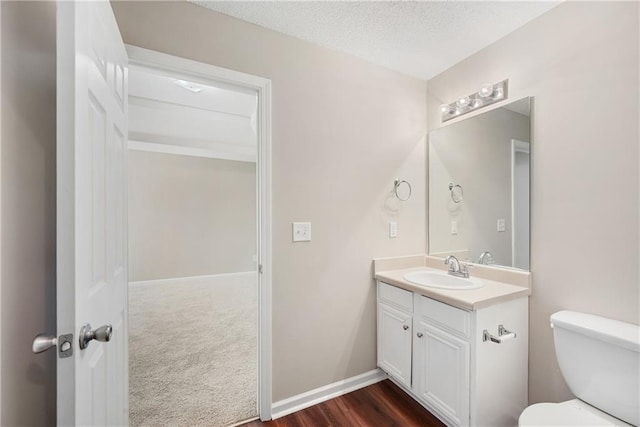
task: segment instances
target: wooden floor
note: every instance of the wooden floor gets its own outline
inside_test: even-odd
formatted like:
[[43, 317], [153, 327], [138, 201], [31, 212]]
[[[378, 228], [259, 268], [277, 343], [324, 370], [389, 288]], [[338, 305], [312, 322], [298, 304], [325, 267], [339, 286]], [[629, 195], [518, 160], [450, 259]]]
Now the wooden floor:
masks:
[[416, 402], [389, 380], [381, 382], [308, 408], [281, 418], [267, 422], [253, 421], [243, 425], [242, 427], [257, 427], [261, 426], [278, 427], [323, 427], [380, 426], [389, 427], [393, 426], [404, 427], [414, 426], [429, 427], [440, 427], [444, 425], [433, 415]]

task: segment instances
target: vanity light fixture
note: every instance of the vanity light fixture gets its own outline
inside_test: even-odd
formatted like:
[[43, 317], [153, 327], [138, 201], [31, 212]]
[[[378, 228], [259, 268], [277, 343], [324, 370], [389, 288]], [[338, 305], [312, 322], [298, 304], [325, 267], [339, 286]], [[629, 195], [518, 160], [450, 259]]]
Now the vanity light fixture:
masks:
[[477, 92], [467, 96], [460, 97], [456, 101], [449, 104], [442, 104], [440, 107], [442, 122], [445, 122], [451, 119], [487, 106], [497, 102], [502, 101], [508, 98], [508, 79], [504, 80], [494, 84], [489, 83], [483, 84]]

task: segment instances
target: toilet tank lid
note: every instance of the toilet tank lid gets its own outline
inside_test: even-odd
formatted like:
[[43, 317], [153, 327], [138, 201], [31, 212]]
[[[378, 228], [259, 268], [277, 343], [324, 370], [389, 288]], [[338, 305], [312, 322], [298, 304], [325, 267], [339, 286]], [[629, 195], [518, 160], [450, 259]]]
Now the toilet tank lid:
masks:
[[636, 352], [640, 352], [640, 326], [633, 324], [615, 320], [590, 314], [571, 311], [562, 311], [552, 314], [550, 320], [552, 327], [561, 327], [616, 345], [623, 347]]

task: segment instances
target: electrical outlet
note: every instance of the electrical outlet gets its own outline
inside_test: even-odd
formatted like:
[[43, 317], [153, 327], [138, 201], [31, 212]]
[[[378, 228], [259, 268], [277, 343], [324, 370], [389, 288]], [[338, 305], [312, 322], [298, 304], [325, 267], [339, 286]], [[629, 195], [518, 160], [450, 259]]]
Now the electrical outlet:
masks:
[[394, 238], [397, 237], [398, 233], [398, 224], [396, 221], [392, 221], [390, 222], [389, 223], [389, 236], [390, 238]]
[[458, 230], [457, 221], [451, 221], [451, 233], [452, 235], [456, 235], [458, 234]]
[[497, 231], [500, 232], [505, 232], [506, 228], [505, 219], [498, 219], [497, 222]]
[[300, 242], [311, 241], [311, 223], [307, 222], [293, 222], [293, 242]]

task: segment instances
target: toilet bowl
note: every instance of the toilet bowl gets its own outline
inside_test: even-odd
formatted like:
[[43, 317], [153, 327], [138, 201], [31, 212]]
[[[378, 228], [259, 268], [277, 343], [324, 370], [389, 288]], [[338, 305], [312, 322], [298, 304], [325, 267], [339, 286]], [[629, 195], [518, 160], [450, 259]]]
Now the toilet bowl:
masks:
[[557, 403], [540, 403], [532, 405], [526, 408], [520, 416], [518, 422], [519, 427], [552, 427], [564, 426], [589, 427], [593, 426], [608, 427], [630, 427], [631, 425], [624, 422], [601, 411], [577, 399]]
[[640, 422], [640, 326], [588, 314], [568, 311], [562, 311], [552, 315], [550, 320], [554, 333], [554, 342], [560, 370], [570, 389], [578, 399], [557, 403], [540, 403], [529, 406], [520, 415], [518, 423], [519, 427], [532, 426], [637, 426]]

